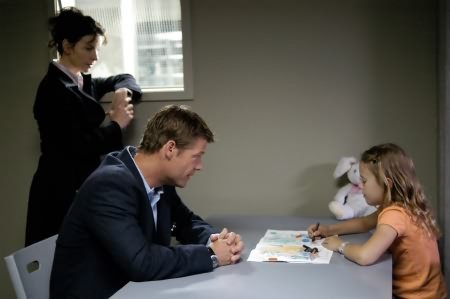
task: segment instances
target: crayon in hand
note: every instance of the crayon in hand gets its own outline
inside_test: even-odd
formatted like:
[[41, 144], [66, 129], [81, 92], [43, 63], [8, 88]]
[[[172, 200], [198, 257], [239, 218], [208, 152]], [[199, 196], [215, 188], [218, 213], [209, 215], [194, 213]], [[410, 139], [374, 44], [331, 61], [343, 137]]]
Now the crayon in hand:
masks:
[[316, 225], [316, 227], [314, 231], [313, 230], [313, 235], [311, 239], [313, 243], [314, 242], [316, 237], [314, 234], [315, 231], [318, 231], [320, 224], [320, 222], [317, 222]]

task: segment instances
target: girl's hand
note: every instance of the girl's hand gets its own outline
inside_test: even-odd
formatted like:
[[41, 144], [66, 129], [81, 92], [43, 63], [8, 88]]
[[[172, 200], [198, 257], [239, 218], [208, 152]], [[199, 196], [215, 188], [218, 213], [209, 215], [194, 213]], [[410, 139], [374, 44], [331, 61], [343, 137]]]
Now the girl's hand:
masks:
[[317, 223], [309, 226], [307, 230], [308, 231], [308, 235], [311, 239], [315, 240], [320, 239], [329, 235], [329, 229], [327, 225], [321, 225], [317, 226]]
[[343, 241], [336, 235], [332, 236], [327, 238], [323, 240], [322, 245], [324, 247], [327, 249], [334, 251], [337, 251], [338, 249], [341, 245]]

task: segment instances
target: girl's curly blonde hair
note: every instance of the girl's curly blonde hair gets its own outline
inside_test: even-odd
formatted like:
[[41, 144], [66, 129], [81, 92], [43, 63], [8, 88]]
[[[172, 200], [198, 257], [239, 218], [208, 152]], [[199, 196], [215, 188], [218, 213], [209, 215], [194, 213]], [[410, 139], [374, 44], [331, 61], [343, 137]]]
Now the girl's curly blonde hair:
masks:
[[[380, 184], [384, 186], [384, 198], [380, 208], [382, 209], [388, 206], [395, 205], [402, 206], [412, 218], [412, 220], [430, 236], [434, 236], [435, 238], [439, 238], [441, 234], [425, 195], [421, 184], [417, 178], [414, 165], [412, 160], [400, 146], [390, 143], [378, 145], [372, 147], [363, 153], [361, 157], [361, 162], [366, 164], [368, 168], [374, 175]], [[388, 179], [393, 183], [390, 187]]]

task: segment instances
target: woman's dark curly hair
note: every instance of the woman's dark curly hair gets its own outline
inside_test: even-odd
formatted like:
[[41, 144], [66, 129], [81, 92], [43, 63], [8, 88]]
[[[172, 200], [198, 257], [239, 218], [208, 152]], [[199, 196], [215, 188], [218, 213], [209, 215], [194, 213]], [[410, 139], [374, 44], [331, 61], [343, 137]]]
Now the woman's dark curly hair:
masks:
[[56, 16], [49, 18], [48, 22], [49, 28], [52, 38], [48, 44], [49, 48], [56, 48], [59, 54], [63, 54], [63, 40], [67, 40], [69, 43], [74, 44], [80, 40], [84, 36], [89, 35], [93, 35], [93, 39], [97, 36], [102, 36], [105, 38], [103, 43], [106, 43], [105, 29], [96, 21], [92, 17], [84, 15], [81, 10], [74, 7], [65, 7]]

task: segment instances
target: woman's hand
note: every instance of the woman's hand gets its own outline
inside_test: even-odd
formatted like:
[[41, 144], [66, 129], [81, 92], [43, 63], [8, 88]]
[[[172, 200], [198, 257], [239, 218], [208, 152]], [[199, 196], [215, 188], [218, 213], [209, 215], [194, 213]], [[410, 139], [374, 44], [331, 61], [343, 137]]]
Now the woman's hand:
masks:
[[128, 126], [134, 117], [134, 108], [132, 104], [130, 104], [131, 99], [128, 95], [128, 89], [124, 88], [120, 88], [115, 91], [114, 95], [110, 109], [107, 114], [108, 114], [111, 121], [117, 122], [122, 129]]

